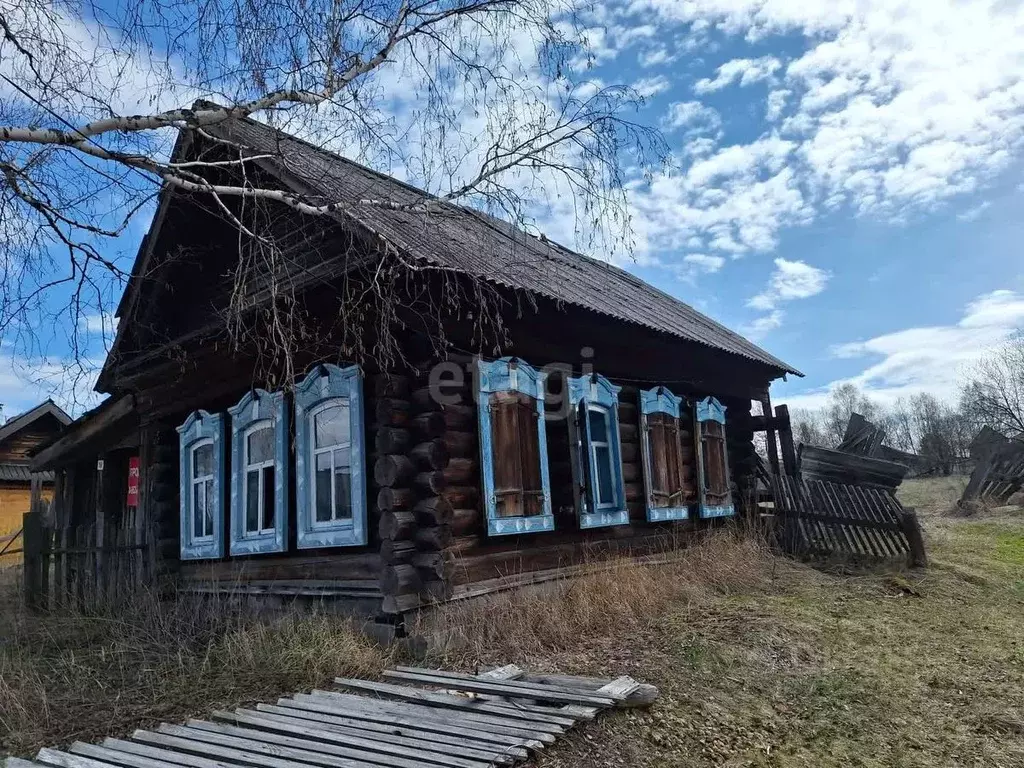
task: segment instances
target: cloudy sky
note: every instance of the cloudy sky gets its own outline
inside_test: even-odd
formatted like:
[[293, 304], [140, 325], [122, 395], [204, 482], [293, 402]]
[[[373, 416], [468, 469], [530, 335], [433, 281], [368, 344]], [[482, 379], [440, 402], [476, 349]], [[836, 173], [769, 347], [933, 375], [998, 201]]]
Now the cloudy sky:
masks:
[[[602, 83], [630, 83], [646, 97], [638, 119], [662, 130], [673, 154], [669, 167], [649, 178], [636, 173], [628, 185], [636, 250], [618, 263], [751, 338], [807, 374], [778, 384], [773, 398], [799, 406], [818, 405], [837, 382], [852, 381], [883, 401], [924, 389], [951, 398], [962, 373], [978, 355], [1024, 323], [1024, 145], [1024, 2], [1005, 0], [608, 0], [584, 18], [594, 57], [588, 76]], [[60, 377], [59, 365], [49, 369], [0, 371], [0, 398], [8, 415], [36, 403]], [[557, 239], [573, 225], [552, 212], [538, 214], [538, 224]], [[111, 329], [98, 317], [89, 321], [98, 338]], [[139, 240], [144, 222], [130, 236]]]
[[597, 50], [597, 77], [633, 83], [649, 95], [644, 118], [662, 127], [678, 162], [674, 169], [632, 186], [633, 217], [640, 244], [631, 270], [749, 336], [808, 375], [777, 385], [776, 401], [816, 405], [836, 382], [853, 381], [883, 400], [921, 390], [952, 397], [960, 374], [981, 351], [1024, 323], [1024, 180], [1021, 143], [1024, 133], [1024, 5], [1020, 2], [852, 0], [818, 3], [799, 0], [636, 0], [608, 4], [593, 20], [590, 37]]

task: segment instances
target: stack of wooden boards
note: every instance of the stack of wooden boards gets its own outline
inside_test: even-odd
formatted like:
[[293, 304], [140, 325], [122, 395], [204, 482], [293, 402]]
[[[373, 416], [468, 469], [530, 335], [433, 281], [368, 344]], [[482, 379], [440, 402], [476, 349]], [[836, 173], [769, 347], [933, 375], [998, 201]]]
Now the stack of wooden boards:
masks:
[[657, 689], [624, 676], [613, 680], [555, 675], [530, 675], [511, 665], [475, 676], [436, 670], [402, 667], [384, 673], [388, 683], [342, 678], [335, 681], [341, 691], [318, 691], [279, 699], [277, 703], [213, 713], [209, 720], [189, 720], [183, 725], [163, 724], [152, 730], [136, 730], [129, 739], [107, 738], [99, 745], [75, 742], [66, 750], [42, 748], [32, 761], [8, 757], [6, 768], [181, 768], [227, 768], [247, 765], [262, 768], [347, 768], [385, 766], [389, 768], [473, 768], [515, 764], [551, 744], [567, 730], [610, 708], [648, 705], [657, 697]]

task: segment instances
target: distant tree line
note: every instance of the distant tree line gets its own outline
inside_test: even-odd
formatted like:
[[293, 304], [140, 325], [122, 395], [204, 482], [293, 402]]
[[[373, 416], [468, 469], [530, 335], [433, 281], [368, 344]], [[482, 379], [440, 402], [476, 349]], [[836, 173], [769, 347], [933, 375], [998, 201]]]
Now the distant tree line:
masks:
[[845, 383], [832, 390], [825, 405], [818, 409], [793, 409], [794, 438], [799, 442], [833, 448], [841, 444], [851, 413], [859, 413], [886, 432], [885, 445], [921, 456], [926, 464], [947, 473], [969, 456], [970, 443], [981, 427], [987, 425], [1009, 437], [1024, 439], [1024, 329], [1020, 329], [981, 359], [965, 376], [956, 402], [944, 401], [929, 393], [919, 393], [884, 405], [872, 399], [853, 383]]

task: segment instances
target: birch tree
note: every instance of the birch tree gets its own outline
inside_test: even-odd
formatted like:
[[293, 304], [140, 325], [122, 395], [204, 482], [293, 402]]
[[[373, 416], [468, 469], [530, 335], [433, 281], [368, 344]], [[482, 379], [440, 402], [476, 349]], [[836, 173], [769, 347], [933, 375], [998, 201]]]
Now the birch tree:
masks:
[[[76, 0], [0, 0], [0, 341], [37, 344], [41, 327], [65, 327], [72, 349], [78, 352], [84, 315], [105, 318], [126, 280], [138, 238], [152, 214], [154, 197], [162, 185], [205, 198], [229, 213], [240, 200], [286, 207], [310, 217], [338, 210], [339, 201], [308, 198], [252, 183], [211, 184], [204, 164], [172, 163], [169, 151], [178, 130], [200, 131], [235, 118], [256, 117], [387, 172], [395, 171], [431, 192], [425, 207], [452, 202], [480, 207], [525, 226], [544, 204], [543, 193], [556, 191], [574, 214], [577, 231], [629, 248], [625, 168], [640, 172], [663, 155], [660, 138], [631, 118], [639, 97], [631, 88], [587, 81], [588, 47], [572, 0], [307, 0], [301, 3], [227, 2], [223, 0], [126, 0], [102, 5]], [[275, 249], [266, 231], [248, 231], [253, 222], [233, 221], [268, 254]], [[244, 146], [236, 148], [234, 164], [248, 161]], [[369, 203], [389, 208], [394, 201], [373, 199]]]

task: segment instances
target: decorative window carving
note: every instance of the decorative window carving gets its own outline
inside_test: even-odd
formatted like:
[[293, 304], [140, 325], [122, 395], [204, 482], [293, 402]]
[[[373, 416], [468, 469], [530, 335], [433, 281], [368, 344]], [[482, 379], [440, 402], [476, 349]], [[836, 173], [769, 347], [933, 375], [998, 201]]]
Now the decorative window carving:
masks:
[[232, 440], [231, 487], [231, 534], [230, 553], [236, 555], [285, 551], [287, 547], [289, 458], [289, 421], [283, 392], [271, 393], [258, 389], [247, 394], [234, 406], [230, 408]]
[[224, 509], [223, 486], [225, 472], [224, 437], [224, 414], [211, 414], [201, 410], [193, 413], [177, 430], [179, 434], [179, 447], [180, 553], [181, 559], [213, 559], [224, 555]]
[[727, 450], [725, 432], [725, 418], [726, 408], [715, 397], [708, 397], [696, 404], [696, 414], [699, 438], [700, 491], [699, 496], [700, 517], [705, 518], [730, 516], [736, 513], [731, 493]]
[[589, 377], [568, 377], [567, 389], [571, 411], [569, 424], [576, 506], [581, 528], [589, 528], [628, 524], [629, 515], [625, 502], [618, 413], [618, 395], [620, 388], [611, 384], [605, 377], [596, 374]]
[[683, 418], [689, 414], [684, 400], [663, 387], [640, 391], [641, 435], [641, 450], [643, 459], [647, 520], [653, 522], [688, 519], [690, 506], [696, 501], [696, 490], [688, 459], [692, 454], [692, 423]]
[[522, 360], [507, 357], [491, 362], [478, 361], [477, 372], [479, 422], [483, 487], [489, 535], [501, 535], [553, 530], [554, 520], [551, 508], [550, 485], [544, 417], [544, 376]]
[[363, 398], [361, 372], [357, 365], [344, 368], [323, 363], [313, 369], [297, 387], [295, 397], [296, 439], [296, 464], [297, 544], [299, 548], [364, 545], [367, 541]]

